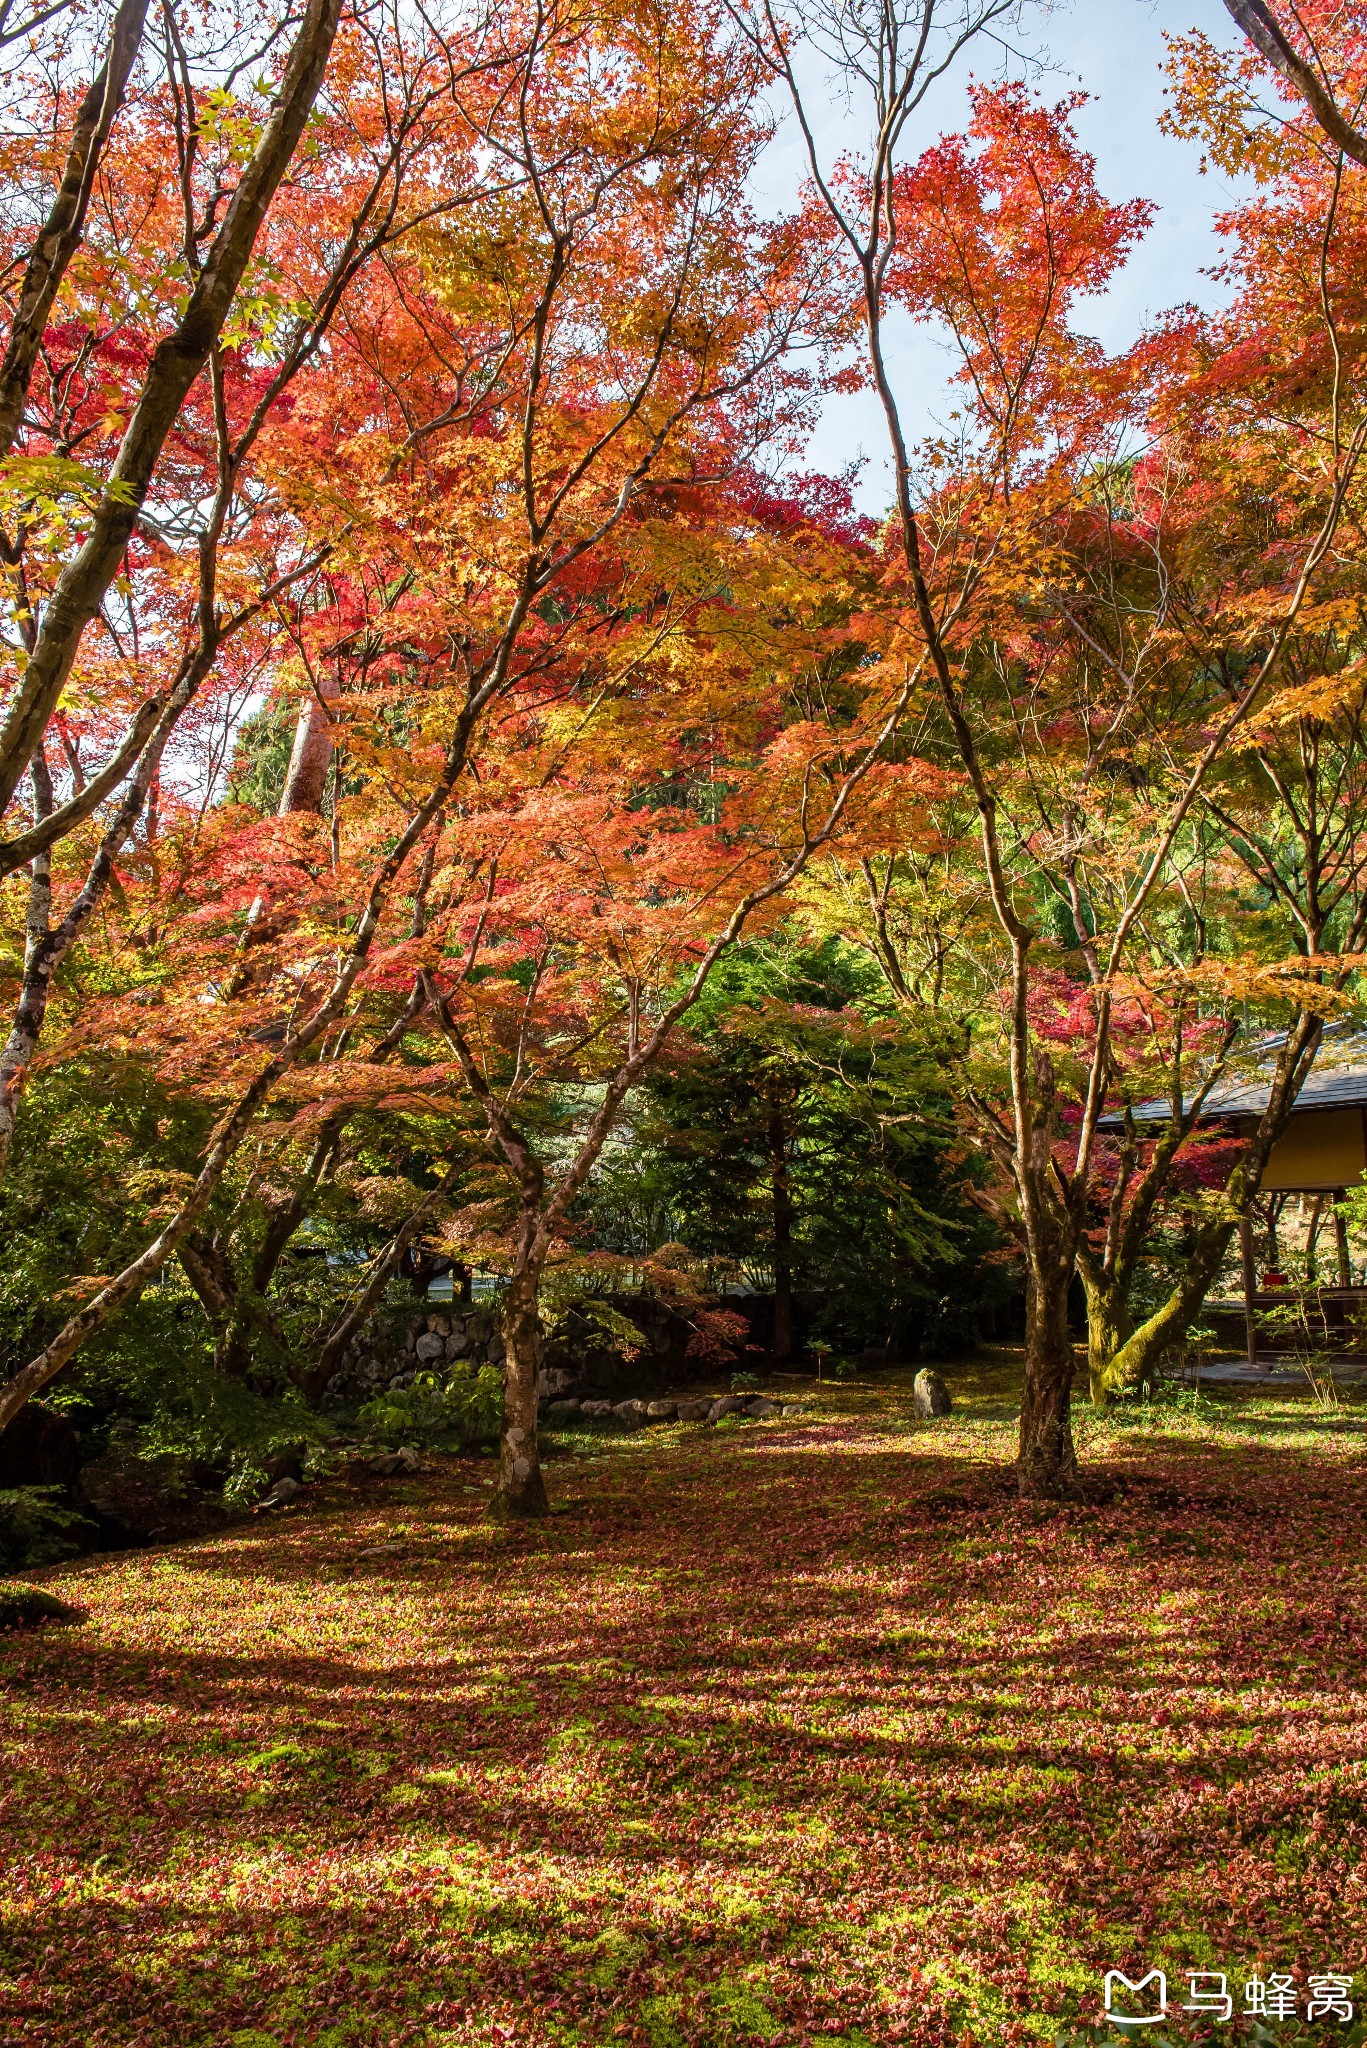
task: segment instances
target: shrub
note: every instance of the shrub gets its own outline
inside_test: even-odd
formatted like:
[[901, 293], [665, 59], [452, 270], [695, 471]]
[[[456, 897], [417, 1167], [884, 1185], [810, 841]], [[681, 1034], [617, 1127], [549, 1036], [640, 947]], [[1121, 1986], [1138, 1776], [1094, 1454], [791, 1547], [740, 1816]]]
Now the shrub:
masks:
[[497, 1439], [502, 1416], [503, 1374], [499, 1367], [489, 1365], [443, 1380], [432, 1374], [420, 1374], [408, 1388], [389, 1390], [360, 1409], [357, 1422], [369, 1435], [390, 1446], [411, 1445], [415, 1447], [469, 1451]]
[[61, 1488], [49, 1486], [0, 1490], [0, 1566], [26, 1568], [60, 1560], [75, 1553], [79, 1547], [77, 1535], [84, 1523], [80, 1514], [60, 1504]]

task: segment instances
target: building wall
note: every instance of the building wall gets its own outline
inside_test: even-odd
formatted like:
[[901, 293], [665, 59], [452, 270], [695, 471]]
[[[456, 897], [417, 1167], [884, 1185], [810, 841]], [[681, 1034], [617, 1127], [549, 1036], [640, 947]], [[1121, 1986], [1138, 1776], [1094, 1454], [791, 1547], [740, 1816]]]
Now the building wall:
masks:
[[1349, 1187], [1358, 1182], [1367, 1164], [1367, 1144], [1364, 1137], [1364, 1110], [1357, 1108], [1294, 1112], [1287, 1128], [1273, 1148], [1262, 1183], [1263, 1190], [1309, 1192]]

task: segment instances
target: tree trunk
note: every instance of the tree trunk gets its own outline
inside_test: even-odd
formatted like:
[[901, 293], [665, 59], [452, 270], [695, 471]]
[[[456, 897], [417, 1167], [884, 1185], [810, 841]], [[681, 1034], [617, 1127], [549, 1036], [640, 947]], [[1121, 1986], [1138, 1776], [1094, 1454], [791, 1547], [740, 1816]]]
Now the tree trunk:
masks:
[[[1114, 1358], [1110, 1381], [1114, 1386], [1137, 1385], [1154, 1374], [1163, 1355], [1179, 1342], [1199, 1313], [1242, 1218], [1251, 1218], [1271, 1150], [1285, 1126], [1318, 1050], [1323, 1028], [1321, 1020], [1303, 1012], [1288, 1034], [1275, 1066], [1268, 1101], [1244, 1154], [1231, 1173], [1225, 1195], [1226, 1213], [1209, 1218], [1197, 1231], [1185, 1268], [1167, 1300], [1133, 1331]], [[1287, 1197], [1273, 1193], [1267, 1197], [1267, 1223], [1275, 1265], [1277, 1220]], [[1245, 1266], [1245, 1287], [1248, 1294], [1251, 1275]]]
[[1113, 1365], [1114, 1384], [1136, 1385], [1156, 1371], [1161, 1356], [1181, 1340], [1201, 1309], [1209, 1287], [1221, 1265], [1237, 1226], [1235, 1218], [1211, 1223], [1198, 1233], [1196, 1246], [1177, 1287], [1156, 1312], [1140, 1324], [1117, 1355]]
[[791, 1246], [792, 1242], [792, 1205], [787, 1156], [787, 1139], [781, 1107], [775, 1106], [771, 1113], [768, 1130], [772, 1188], [774, 1301], [772, 1355], [775, 1363], [784, 1364], [792, 1360], [794, 1349]]
[[501, 1519], [519, 1519], [548, 1515], [549, 1505], [539, 1460], [537, 1441], [538, 1398], [537, 1385], [542, 1353], [542, 1334], [537, 1299], [536, 1276], [524, 1270], [515, 1272], [504, 1305], [502, 1329], [506, 1350], [504, 1370], [504, 1408], [499, 1489], [490, 1510]]
[[390, 1277], [398, 1269], [405, 1251], [431, 1216], [432, 1210], [451, 1193], [464, 1171], [464, 1160], [458, 1160], [435, 1187], [427, 1192], [373, 1262], [365, 1286], [326, 1333], [310, 1367], [295, 1378], [310, 1403], [318, 1404], [339, 1367], [347, 1345], [370, 1317]]
[[1092, 1276], [1084, 1268], [1082, 1274], [1087, 1306], [1089, 1391], [1092, 1405], [1103, 1408], [1117, 1389], [1112, 1376], [1113, 1361], [1132, 1333], [1133, 1326], [1128, 1305], [1130, 1287], [1128, 1278], [1102, 1273]]
[[1343, 1202], [1346, 1192], [1341, 1189], [1335, 1191], [1333, 1199], [1335, 1203], [1334, 1216], [1338, 1285], [1342, 1288], [1349, 1288], [1352, 1283], [1348, 1230], [1346, 1219], [1340, 1212], [1337, 1205]]
[[298, 812], [321, 813], [333, 747], [332, 728], [324, 700], [337, 697], [338, 690], [335, 678], [320, 679], [318, 692], [310, 690], [300, 700], [293, 746], [278, 811], [281, 817]]
[[1071, 1431], [1070, 1400], [1075, 1363], [1074, 1348], [1068, 1324], [1068, 1297], [1071, 1264], [1051, 1260], [1042, 1270], [1030, 1270], [1027, 1285], [1025, 1374], [1021, 1414], [1017, 1476], [1020, 1493], [1024, 1498], [1063, 1498], [1074, 1490], [1077, 1478], [1077, 1459]]
[[1318, 1265], [1317, 1248], [1325, 1198], [1321, 1194], [1312, 1200], [1307, 1229], [1305, 1256], [1306, 1283], [1310, 1288], [1318, 1284]]
[[[24, 966], [20, 995], [7, 1041], [0, 1053], [0, 1177], [5, 1173], [13, 1138], [20, 1095], [38, 1044], [46, 1011], [50, 980], [55, 965], [50, 930], [51, 896], [51, 857], [47, 849], [36, 854], [32, 862], [26, 926]], [[52, 787], [43, 749], [39, 747], [31, 764], [34, 792], [34, 819], [37, 824], [52, 811]]]
[[1245, 1214], [1239, 1221], [1241, 1276], [1244, 1304], [1246, 1355], [1250, 1368], [1258, 1369], [1258, 1351], [1256, 1305], [1257, 1283], [1255, 1252], [1251, 1218]]
[[1275, 1194], [1268, 1197], [1266, 1226], [1267, 1230], [1267, 1248], [1268, 1266], [1270, 1270], [1280, 1270], [1279, 1222], [1286, 1198]]

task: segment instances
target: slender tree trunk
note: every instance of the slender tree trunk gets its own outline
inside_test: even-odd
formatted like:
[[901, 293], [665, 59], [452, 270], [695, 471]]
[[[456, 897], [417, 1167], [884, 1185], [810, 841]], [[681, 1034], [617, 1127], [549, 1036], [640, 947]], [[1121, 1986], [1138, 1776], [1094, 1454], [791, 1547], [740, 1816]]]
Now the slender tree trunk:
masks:
[[538, 1404], [537, 1385], [542, 1355], [542, 1331], [537, 1298], [537, 1275], [526, 1262], [518, 1264], [504, 1302], [502, 1329], [506, 1350], [504, 1373], [504, 1411], [501, 1444], [500, 1484], [491, 1512], [503, 1519], [535, 1518], [549, 1514], [549, 1504], [539, 1460], [537, 1440]]
[[792, 1359], [794, 1352], [794, 1334], [792, 1288], [792, 1202], [788, 1168], [787, 1137], [781, 1106], [774, 1104], [769, 1121], [768, 1132], [772, 1188], [774, 1302], [772, 1344], [772, 1357], [776, 1363], [785, 1364]]
[[453, 1191], [465, 1169], [463, 1160], [456, 1161], [436, 1187], [430, 1190], [411, 1212], [373, 1263], [365, 1287], [325, 1336], [309, 1370], [297, 1376], [297, 1382], [311, 1403], [319, 1402], [340, 1365], [346, 1346], [367, 1321], [391, 1276], [398, 1270], [404, 1253], [437, 1206]]
[[[1199, 1313], [1242, 1219], [1250, 1219], [1271, 1151], [1286, 1124], [1319, 1047], [1323, 1028], [1321, 1020], [1303, 1012], [1289, 1032], [1275, 1066], [1266, 1106], [1243, 1155], [1229, 1176], [1224, 1216], [1213, 1216], [1197, 1230], [1187, 1263], [1166, 1302], [1134, 1330], [1113, 1360], [1112, 1384], [1132, 1386], [1153, 1375], [1164, 1352], [1179, 1342]], [[1274, 1264], [1276, 1222], [1286, 1197], [1273, 1194], [1267, 1200]]]
[[1337, 1207], [1344, 1199], [1344, 1190], [1335, 1190], [1333, 1198], [1335, 1203], [1334, 1221], [1337, 1261], [1338, 1285], [1345, 1289], [1351, 1287], [1352, 1279], [1347, 1222]]
[[290, 1376], [290, 1346], [284, 1331], [265, 1300], [240, 1285], [230, 1249], [218, 1235], [191, 1231], [179, 1246], [177, 1255], [203, 1308], [214, 1339], [214, 1362], [217, 1370], [233, 1380], [247, 1381], [257, 1363], [256, 1335], [263, 1330], [276, 1350], [281, 1370]]
[[189, 1231], [179, 1246], [177, 1257], [200, 1302], [215, 1339], [216, 1348], [237, 1313], [237, 1289], [235, 1272], [216, 1240], [201, 1232]]
[[1325, 1198], [1321, 1195], [1313, 1199], [1308, 1223], [1305, 1255], [1306, 1283], [1312, 1287], [1318, 1284], [1318, 1263], [1317, 1248]]
[[281, 817], [297, 812], [321, 813], [333, 747], [332, 728], [324, 700], [337, 697], [336, 680], [325, 679], [320, 682], [318, 694], [310, 690], [300, 700], [293, 747], [278, 811]]
[[1246, 1215], [1239, 1222], [1241, 1273], [1244, 1302], [1246, 1351], [1249, 1366], [1255, 1370], [1258, 1366], [1257, 1316], [1256, 1311], [1257, 1277], [1252, 1220]]
[[1027, 1498], [1062, 1498], [1073, 1492], [1077, 1479], [1077, 1458], [1071, 1430], [1070, 1400], [1075, 1364], [1074, 1346], [1068, 1323], [1068, 1294], [1073, 1262], [1059, 1257], [1031, 1264], [1027, 1279], [1025, 1375], [1021, 1415], [1017, 1474], [1020, 1493]]
[[[37, 1047], [46, 1010], [49, 986], [54, 966], [51, 943], [51, 857], [46, 849], [36, 855], [31, 864], [21, 992], [8, 1037], [0, 1053], [0, 1178], [7, 1168], [23, 1085]], [[41, 745], [32, 762], [35, 822], [40, 822], [52, 810], [52, 785]]]

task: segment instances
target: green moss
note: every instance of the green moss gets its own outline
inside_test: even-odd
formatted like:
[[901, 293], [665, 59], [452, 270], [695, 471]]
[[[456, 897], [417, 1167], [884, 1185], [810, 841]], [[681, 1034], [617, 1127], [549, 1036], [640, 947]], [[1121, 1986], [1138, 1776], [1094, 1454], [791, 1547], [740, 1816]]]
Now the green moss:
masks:
[[40, 1588], [20, 1584], [0, 1583], [0, 1630], [14, 1630], [32, 1628], [49, 1621], [71, 1623], [80, 1619], [78, 1611]]

